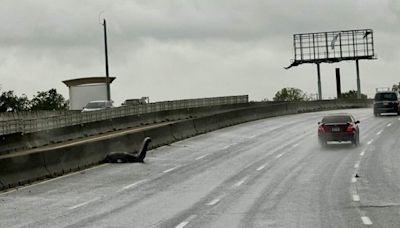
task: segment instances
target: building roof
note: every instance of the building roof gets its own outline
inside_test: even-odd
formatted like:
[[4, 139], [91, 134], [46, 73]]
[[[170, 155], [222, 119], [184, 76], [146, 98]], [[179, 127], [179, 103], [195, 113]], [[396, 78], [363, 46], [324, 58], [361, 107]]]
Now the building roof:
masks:
[[[63, 81], [64, 84], [69, 87], [74, 86], [82, 85], [87, 84], [104, 83], [106, 83], [106, 77], [87, 77], [83, 78], [79, 78], [67, 80]], [[109, 83], [111, 84], [116, 78], [117, 77], [109, 77]]]

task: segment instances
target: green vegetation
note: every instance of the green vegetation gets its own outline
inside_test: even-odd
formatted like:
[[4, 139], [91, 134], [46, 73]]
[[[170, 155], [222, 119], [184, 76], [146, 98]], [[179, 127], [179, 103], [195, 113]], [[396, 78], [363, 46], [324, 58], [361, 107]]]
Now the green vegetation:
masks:
[[29, 110], [29, 101], [26, 95], [24, 94], [20, 97], [14, 94], [14, 91], [6, 91], [2, 93], [0, 97], [0, 112], [13, 111], [11, 110], [20, 111], [25, 111]]
[[29, 100], [25, 94], [19, 97], [11, 90], [2, 92], [0, 99], [0, 112], [13, 111], [27, 111], [50, 110], [65, 110], [68, 108], [68, 104], [64, 98], [61, 94], [57, 93], [56, 89], [53, 88], [48, 91], [39, 92], [34, 96], [32, 100]]
[[49, 91], [43, 92], [37, 92], [37, 95], [30, 101], [31, 109], [29, 109], [33, 111], [42, 110], [63, 110], [67, 109], [67, 104], [63, 96], [62, 95], [57, 93], [56, 89], [50, 89]]
[[312, 99], [305, 93], [300, 89], [287, 87], [282, 89], [276, 93], [273, 99], [273, 101], [307, 101]]
[[398, 84], [394, 84], [392, 87], [392, 91], [395, 91], [400, 92], [400, 81]]
[[[357, 96], [357, 91], [353, 90], [351, 90], [349, 91], [341, 94], [341, 95], [340, 99], [358, 99]], [[361, 92], [361, 99], [367, 99], [367, 95], [366, 94], [362, 94]]]

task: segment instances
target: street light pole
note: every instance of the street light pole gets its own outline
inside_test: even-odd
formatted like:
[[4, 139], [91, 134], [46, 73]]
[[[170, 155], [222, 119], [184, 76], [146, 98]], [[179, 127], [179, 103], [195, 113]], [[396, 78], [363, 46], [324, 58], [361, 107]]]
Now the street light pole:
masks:
[[109, 101], [111, 100], [110, 89], [109, 69], [108, 64], [108, 57], [107, 40], [106, 24], [106, 20], [104, 19], [103, 18], [104, 33], [105, 51], [105, 59], [106, 77], [106, 82], [107, 96], [107, 100]]

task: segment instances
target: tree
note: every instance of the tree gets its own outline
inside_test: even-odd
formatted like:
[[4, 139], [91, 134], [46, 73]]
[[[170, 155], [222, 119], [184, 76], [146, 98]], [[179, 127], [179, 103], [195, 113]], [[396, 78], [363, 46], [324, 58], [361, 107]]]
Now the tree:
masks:
[[29, 101], [26, 95], [24, 94], [20, 97], [19, 97], [13, 93], [15, 92], [11, 90], [10, 91], [6, 91], [1, 94], [0, 99], [0, 112], [13, 111], [24, 111], [29, 110], [30, 106]]
[[38, 110], [63, 110], [67, 109], [67, 103], [62, 95], [57, 93], [56, 89], [53, 88], [48, 91], [42, 92], [37, 92], [37, 94], [31, 101], [31, 110], [35, 111]]
[[310, 96], [309, 98], [306, 93], [304, 93], [301, 89], [288, 87], [282, 89], [276, 93], [273, 99], [275, 101], [305, 101], [310, 100]]
[[[341, 94], [340, 99], [358, 99], [358, 95], [357, 91], [353, 90], [351, 90], [349, 91]], [[361, 99], [367, 99], [367, 95], [363, 94], [361, 94]]]
[[400, 81], [398, 84], [394, 84], [392, 87], [392, 91], [395, 91], [400, 92]]

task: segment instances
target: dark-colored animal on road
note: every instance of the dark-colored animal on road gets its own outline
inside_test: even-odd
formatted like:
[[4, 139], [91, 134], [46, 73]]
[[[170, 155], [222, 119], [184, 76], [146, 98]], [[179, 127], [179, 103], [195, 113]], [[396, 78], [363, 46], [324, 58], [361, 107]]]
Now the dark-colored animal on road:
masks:
[[126, 152], [112, 152], [108, 154], [106, 158], [106, 162], [113, 163], [131, 163], [138, 162], [143, 163], [145, 158], [148, 146], [151, 141], [151, 137], [146, 137], [143, 142], [141, 149], [137, 154], [134, 154]]

